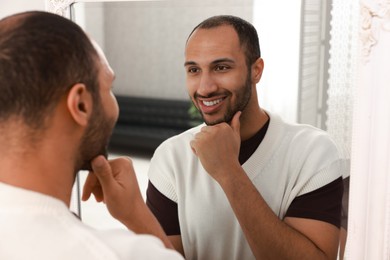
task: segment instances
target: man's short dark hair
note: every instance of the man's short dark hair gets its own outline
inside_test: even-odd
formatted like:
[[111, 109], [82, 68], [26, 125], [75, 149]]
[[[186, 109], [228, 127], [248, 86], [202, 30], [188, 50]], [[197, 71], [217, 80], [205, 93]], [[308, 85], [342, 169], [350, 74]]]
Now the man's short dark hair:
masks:
[[227, 15], [220, 15], [211, 17], [205, 20], [196, 26], [190, 34], [187, 40], [188, 40], [196, 29], [209, 29], [217, 27], [224, 25], [228, 25], [233, 27], [237, 34], [239, 38], [240, 44], [244, 48], [248, 69], [261, 55], [258, 36], [257, 32], [254, 26], [248, 22], [241, 18], [235, 16]]
[[70, 89], [75, 83], [84, 83], [91, 93], [94, 100], [99, 100], [98, 65], [98, 55], [89, 38], [77, 24], [61, 16], [46, 12], [32, 11], [10, 16], [0, 20], [0, 122], [15, 116], [36, 130], [44, 127], [45, 120], [53, 111], [59, 101]]

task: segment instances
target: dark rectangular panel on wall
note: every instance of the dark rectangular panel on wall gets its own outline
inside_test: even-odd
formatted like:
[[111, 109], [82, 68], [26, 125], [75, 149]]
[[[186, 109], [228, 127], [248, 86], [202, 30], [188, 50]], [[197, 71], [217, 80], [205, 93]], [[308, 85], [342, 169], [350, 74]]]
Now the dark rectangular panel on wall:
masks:
[[120, 110], [118, 121], [113, 131], [109, 146], [110, 151], [115, 152], [133, 152], [151, 155], [154, 151], [162, 142], [168, 138], [181, 133], [194, 126], [201, 124], [202, 121], [198, 113], [192, 109], [192, 104], [190, 100], [177, 100], [159, 99], [138, 97], [122, 96], [116, 96]]

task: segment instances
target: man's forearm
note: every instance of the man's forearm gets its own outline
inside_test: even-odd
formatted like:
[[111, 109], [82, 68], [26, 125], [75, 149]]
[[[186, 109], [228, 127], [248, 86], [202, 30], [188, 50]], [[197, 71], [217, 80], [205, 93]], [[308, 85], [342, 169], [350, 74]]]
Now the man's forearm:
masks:
[[[129, 219], [118, 220], [122, 222], [127, 228], [138, 234], [149, 234], [158, 237], [164, 244], [166, 248], [175, 249], [161, 226], [157, 220], [147, 207], [145, 203], [141, 202], [137, 206], [133, 208], [137, 213], [135, 214]], [[133, 216], [136, 215], [136, 218]]]
[[[328, 251], [328, 255], [317, 245], [305, 235], [288, 225], [277, 217], [271, 209], [266, 203], [261, 195], [244, 172], [242, 168], [238, 168], [234, 174], [226, 174], [232, 177], [219, 181], [225, 193], [239, 222], [254, 255], [259, 259], [335, 259], [337, 252], [337, 245], [334, 254]], [[334, 244], [334, 241], [329, 242]]]

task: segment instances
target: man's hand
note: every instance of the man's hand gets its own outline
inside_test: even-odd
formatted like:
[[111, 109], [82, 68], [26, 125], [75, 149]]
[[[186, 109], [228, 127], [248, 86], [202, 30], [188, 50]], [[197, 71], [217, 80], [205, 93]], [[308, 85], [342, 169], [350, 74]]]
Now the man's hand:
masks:
[[132, 162], [129, 158], [124, 157], [108, 161], [102, 156], [97, 156], [92, 162], [92, 170], [89, 174], [84, 185], [82, 199], [84, 202], [93, 194], [98, 202], [104, 201], [109, 211], [112, 216], [120, 221], [128, 222], [133, 220], [138, 221], [136, 216], [134, 207], [144, 203], [138, 184]]
[[120, 221], [129, 229], [138, 234], [148, 234], [153, 235], [161, 239], [165, 246], [168, 248], [174, 249], [170, 241], [157, 220], [147, 207], [142, 197], [138, 184], [132, 162], [129, 158], [124, 157], [108, 161], [102, 156], [98, 156], [92, 162], [92, 171], [90, 172], [84, 185], [82, 199], [83, 201], [87, 200], [92, 193], [98, 202], [104, 201], [111, 215], [115, 218]]
[[241, 141], [240, 134], [240, 123], [239, 119], [242, 112], [237, 112], [233, 118], [230, 125], [226, 123], [222, 123], [212, 126], [206, 126], [202, 128], [200, 132], [196, 134], [190, 144], [193, 151], [198, 157], [206, 171], [219, 183], [226, 173], [225, 168], [239, 165], [238, 159]]

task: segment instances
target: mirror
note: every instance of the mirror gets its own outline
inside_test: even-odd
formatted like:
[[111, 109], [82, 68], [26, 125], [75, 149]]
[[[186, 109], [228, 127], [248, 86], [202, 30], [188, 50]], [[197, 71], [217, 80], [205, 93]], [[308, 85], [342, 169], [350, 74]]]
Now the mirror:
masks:
[[[329, 60], [330, 64], [328, 85], [328, 91], [317, 91], [317, 97], [327, 92], [327, 98], [322, 97], [315, 100], [326, 100], [326, 130], [333, 135], [338, 143], [345, 144], [347, 151], [351, 149], [352, 131], [354, 138], [354, 145], [352, 149], [352, 174], [349, 223], [353, 225], [348, 235], [347, 258], [354, 259], [368, 258], [373, 259], [389, 257], [389, 214], [390, 196], [386, 196], [388, 189], [389, 166], [388, 162], [390, 138], [388, 134], [389, 125], [385, 119], [390, 117], [388, 106], [389, 94], [388, 90], [389, 75], [384, 68], [389, 67], [388, 47], [390, 42], [388, 6], [385, 1], [367, 0], [363, 1], [347, 0], [332, 2], [331, 35], [330, 41], [322, 40], [326, 44], [330, 42]], [[301, 15], [305, 9], [309, 13], [306, 20], [310, 24], [323, 20], [324, 16], [313, 14], [320, 14], [321, 4], [326, 5], [327, 0], [286, 1], [253, 1], [255, 14], [253, 18], [261, 34], [260, 39], [264, 58], [266, 62], [266, 70], [260, 86], [263, 97], [259, 97], [263, 107], [268, 107], [289, 119], [296, 120], [298, 97], [305, 97], [294, 86], [300, 85], [302, 72], [296, 62], [304, 51], [300, 40], [296, 41], [296, 36], [301, 35], [300, 30], [296, 31], [292, 25], [296, 22], [300, 24], [304, 19]], [[46, 10], [69, 17], [70, 6], [76, 0], [46, 0]], [[314, 102], [313, 110], [304, 109], [310, 111], [317, 111], [319, 102]], [[287, 78], [286, 85], [274, 83]], [[312, 40], [310, 32], [313, 28], [308, 26], [308, 39]], [[90, 0], [80, 0], [79, 2], [93, 2]], [[352, 110], [355, 114], [352, 121]], [[223, 1], [227, 3], [235, 3], [230, 1]], [[279, 111], [277, 107], [284, 108]], [[295, 15], [294, 19], [289, 15]], [[306, 96], [312, 96], [309, 92]]]
[[[276, 112], [289, 121], [308, 123], [329, 131], [339, 137], [338, 141], [349, 149], [350, 145], [351, 115], [352, 114], [350, 89], [332, 90], [332, 86], [339, 86], [329, 79], [330, 38], [330, 19], [331, 1], [283, 1], [283, 9], [280, 2], [245, 0], [226, 0], [192, 1], [169, 0], [165, 1], [67, 1], [62, 11], [72, 3], [69, 13], [70, 18], [84, 28], [102, 47], [117, 76], [114, 91], [119, 100], [129, 98], [140, 98], [137, 107], [161, 111], [167, 104], [175, 107], [175, 112], [188, 110], [182, 102], [189, 102], [186, 91], [183, 65], [185, 41], [193, 28], [205, 18], [219, 14], [230, 14], [239, 16], [254, 24], [258, 31], [262, 56], [265, 61], [265, 70], [258, 86], [259, 100], [262, 107]], [[116, 132], [117, 137], [123, 134], [116, 143], [124, 144], [126, 140], [133, 145], [139, 141], [150, 144], [148, 148], [151, 152], [164, 137], [159, 127], [160, 138], [155, 142], [136, 135], [128, 137], [132, 130], [128, 129]], [[145, 106], [145, 103], [154, 105], [155, 99], [157, 108]], [[136, 122], [143, 125], [151, 123], [140, 120]], [[147, 133], [144, 128], [139, 128], [139, 132]], [[160, 119], [151, 117], [155, 123]], [[169, 118], [176, 117], [170, 114]]]

